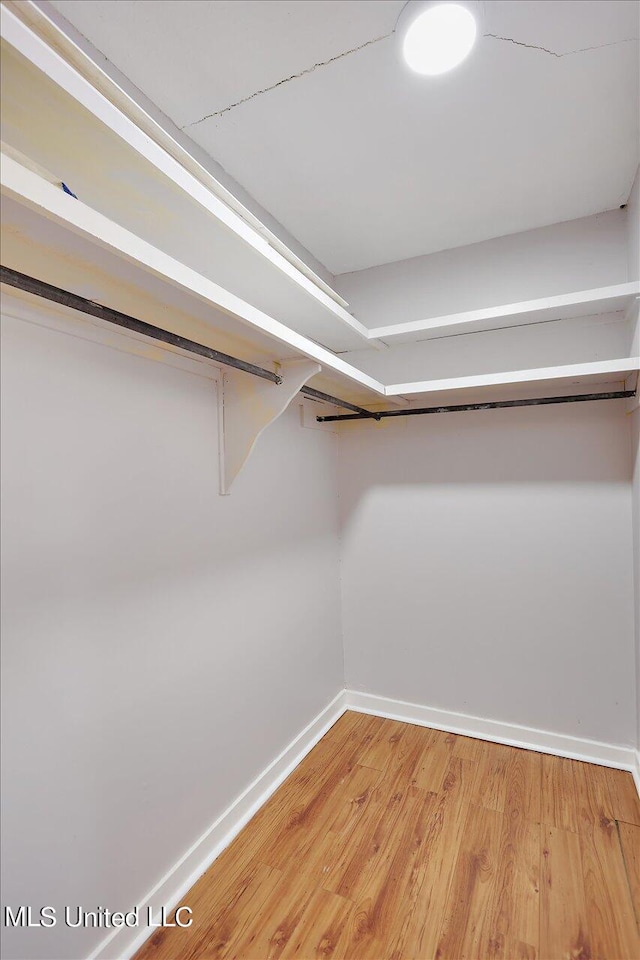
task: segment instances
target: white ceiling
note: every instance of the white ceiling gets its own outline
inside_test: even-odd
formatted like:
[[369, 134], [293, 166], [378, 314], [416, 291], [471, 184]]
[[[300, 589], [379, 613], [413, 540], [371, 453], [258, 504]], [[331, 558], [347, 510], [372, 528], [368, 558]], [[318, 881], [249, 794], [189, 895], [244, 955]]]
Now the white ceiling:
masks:
[[468, 61], [451, 74], [429, 79], [411, 74], [400, 61], [393, 31], [403, 0], [240, 0], [137, 2], [133, 0], [54, 0], [53, 6], [77, 28], [335, 275], [612, 209], [626, 201], [638, 162], [638, 16], [636, 0], [486, 0], [483, 36]]

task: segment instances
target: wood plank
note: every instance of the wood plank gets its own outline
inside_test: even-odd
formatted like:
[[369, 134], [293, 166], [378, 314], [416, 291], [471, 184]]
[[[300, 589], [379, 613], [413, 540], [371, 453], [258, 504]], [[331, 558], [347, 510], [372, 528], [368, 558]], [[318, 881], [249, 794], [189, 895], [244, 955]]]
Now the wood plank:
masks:
[[367, 766], [382, 771], [386, 770], [399, 751], [400, 742], [407, 725], [397, 721], [382, 719], [375, 730], [373, 737], [367, 749], [359, 756], [358, 763], [363, 766]]
[[587, 909], [582, 870], [582, 861], [579, 836], [575, 833], [553, 826], [545, 826], [543, 833], [540, 898], [540, 955], [542, 959], [551, 958], [558, 960], [588, 960], [593, 956], [590, 945]]
[[343, 743], [346, 738], [350, 737], [365, 715], [357, 713], [353, 711], [346, 711], [335, 722], [324, 735], [323, 739], [327, 739], [339, 743]]
[[319, 786], [333, 771], [337, 767], [344, 767], [348, 770], [354, 764], [353, 757], [355, 750], [352, 745], [350, 751], [348, 746], [338, 745], [323, 738], [301, 762], [260, 810], [249, 826], [257, 832], [258, 827], [264, 832], [266, 820], [274, 820], [279, 813], [284, 817], [291, 804], [309, 797], [317, 792]]
[[541, 821], [547, 825], [574, 832], [578, 830], [578, 819], [573, 772], [573, 761], [567, 759], [543, 754], [542, 759], [541, 804]]
[[[413, 724], [406, 724], [397, 750], [392, 758], [387, 770], [388, 773], [397, 767], [405, 767], [408, 775], [412, 772], [422, 751], [432, 740], [433, 730], [422, 726]], [[412, 763], [413, 767], [409, 769]]]
[[[358, 889], [364, 884], [368, 873], [380, 868], [388, 854], [386, 843], [395, 836], [396, 822], [407, 793], [417, 793], [411, 776], [422, 751], [421, 739], [410, 739], [411, 748], [402, 754], [402, 762], [399, 753], [386, 772], [381, 772], [369, 797], [358, 817], [357, 829], [348, 833], [343, 829], [340, 834], [345, 838], [345, 842], [337, 852], [335, 860], [323, 882], [324, 888], [350, 899], [356, 898]], [[338, 819], [337, 827], [343, 822]]]
[[507, 785], [507, 768], [513, 748], [499, 744], [486, 742], [478, 765], [478, 769], [472, 797], [472, 802], [489, 810], [504, 812], [506, 799]]
[[394, 935], [406, 897], [410, 895], [411, 882], [415, 864], [420, 855], [426, 834], [434, 797], [425, 797], [420, 791], [413, 791], [405, 794], [397, 819], [393, 837], [389, 838], [380, 854], [380, 863], [376, 869], [368, 869], [357, 889], [356, 916], [358, 921], [348, 929], [336, 948], [338, 952], [348, 957], [370, 958], [376, 959], [387, 954], [387, 941]]
[[413, 781], [418, 788], [430, 792], [439, 792], [442, 788], [444, 779], [452, 752], [450, 745], [445, 743], [431, 740], [422, 750], [419, 760], [413, 772]]
[[395, 828], [408, 790], [392, 790], [375, 796], [361, 819], [359, 829], [350, 836], [330, 872], [323, 882], [325, 888], [347, 899], [355, 900], [370, 873], [383, 868], [388, 862], [390, 841], [395, 835]]
[[333, 861], [339, 838], [329, 832], [318, 838], [303, 858], [292, 863], [287, 870], [281, 872], [277, 881], [271, 888], [267, 897], [245, 917], [229, 940], [221, 954], [225, 958], [244, 958], [277, 960], [286, 948], [303, 916], [304, 912], [316, 889], [321, 886], [325, 874]]
[[452, 752], [458, 738], [457, 735], [448, 731], [431, 728], [430, 734], [431, 736], [431, 742], [435, 744], [442, 744], [448, 747]]
[[494, 898], [499, 875], [500, 836], [503, 818], [499, 811], [469, 805], [461, 844], [455, 866], [453, 881], [446, 904], [435, 956], [474, 960], [481, 956], [480, 950], [490, 931], [489, 908]]
[[347, 744], [342, 747], [336, 745], [335, 758], [319, 773], [315, 782], [305, 787], [298, 796], [289, 797], [283, 810], [274, 805], [275, 814], [268, 821], [259, 823], [264, 838], [256, 846], [255, 855], [262, 861], [280, 869], [286, 869], [293, 858], [300, 859], [318, 836], [322, 836], [333, 818], [349, 787], [356, 765], [353, 758], [359, 753], [357, 746]]
[[322, 739], [343, 745], [347, 743], [357, 743], [362, 746], [369, 742], [380, 722], [380, 718], [352, 711], [346, 711], [327, 732]]
[[416, 726], [409, 726], [401, 739], [398, 750], [378, 783], [380, 794], [385, 794], [388, 798], [395, 792], [402, 792], [417, 787], [414, 774], [426, 745], [430, 740], [430, 731]]
[[481, 756], [485, 741], [461, 735], [457, 735], [453, 747], [453, 755], [462, 759], [473, 761], [479, 760]]
[[419, 895], [407, 904], [408, 917], [398, 931], [389, 953], [389, 958], [430, 958], [435, 956], [446, 905], [455, 874], [455, 867], [464, 831], [466, 816], [470, 804], [459, 802], [444, 792], [436, 798], [434, 809], [430, 818], [419, 864], [418, 889]]
[[577, 818], [578, 832], [590, 832], [594, 824], [607, 823], [613, 820], [613, 809], [610, 798], [607, 776], [607, 768], [601, 766], [579, 761], [572, 761]]
[[512, 748], [506, 763], [505, 782], [504, 813], [511, 819], [524, 819], [536, 823], [540, 822], [541, 812], [542, 755], [536, 752]]
[[182, 902], [191, 907], [193, 923], [191, 927], [182, 929], [162, 928], [155, 932], [135, 956], [135, 960], [175, 960], [178, 941], [180, 960], [194, 960], [203, 956], [210, 958], [221, 958], [225, 953], [226, 947], [239, 928], [251, 922], [251, 918], [270, 894], [281, 878], [280, 872], [262, 864], [253, 864], [250, 871], [235, 885], [229, 888], [217, 883], [211, 885], [204, 883], [202, 877]]
[[341, 793], [341, 798], [338, 803], [335, 816], [331, 821], [329, 828], [332, 832], [339, 834], [346, 834], [355, 829], [375, 795], [375, 790], [382, 776], [380, 772], [371, 768], [356, 766], [345, 788]]
[[478, 766], [477, 762], [464, 759], [458, 756], [454, 754], [449, 757], [444, 773], [441, 790], [441, 794], [452, 802], [470, 801], [477, 774]]
[[640, 940], [616, 822], [603, 818], [583, 826], [579, 835], [582, 854], [582, 867], [591, 947], [594, 957], [615, 958], [619, 960], [636, 960], [640, 955]]
[[[420, 815], [424, 818], [424, 829], [421, 843], [417, 845], [402, 897], [402, 907], [398, 911], [391, 929], [386, 933], [384, 955], [392, 960], [402, 957], [412, 957], [412, 950], [406, 946], [412, 934], [419, 935], [422, 931], [422, 919], [428, 911], [428, 902], [431, 897], [432, 888], [428, 881], [430, 869], [437, 854], [437, 843], [440, 836], [442, 823], [439, 813], [445, 802], [444, 798], [429, 794]], [[450, 852], [453, 861], [457, 852], [457, 846], [453, 843]]]
[[511, 959], [520, 956], [535, 958], [539, 956], [539, 907], [541, 826], [520, 816], [513, 816], [506, 813], [502, 816], [500, 846], [498, 857], [499, 865], [494, 892], [488, 911], [487, 923], [483, 931], [478, 952], [478, 957]]
[[632, 774], [630, 772], [611, 768], [604, 768], [611, 801], [611, 808], [615, 819], [640, 826], [640, 798], [636, 789]]
[[319, 887], [310, 900], [289, 942], [282, 953], [282, 960], [290, 958], [323, 959], [338, 955], [338, 941], [344, 930], [350, 927], [349, 921], [355, 910], [353, 903]]
[[506, 760], [503, 816], [500, 839], [500, 870], [480, 949], [481, 956], [509, 959], [520, 956], [537, 958], [539, 947], [539, 932], [540, 848], [541, 838], [540, 817], [542, 766], [541, 755], [532, 751], [510, 748]]
[[[208, 945], [214, 952], [223, 948], [232, 928], [234, 913], [240, 903], [245, 906], [258, 903], [262, 897], [267, 895], [271, 885], [278, 881], [280, 873], [262, 864], [256, 864], [253, 858], [254, 846], [252, 821], [196, 882], [182, 902], [192, 909], [193, 925], [181, 932], [181, 952], [185, 959], [200, 956], [204, 945]], [[151, 957], [155, 960], [173, 960], [175, 945], [174, 936], [170, 928], [160, 928], [146, 943], [136, 955], [136, 959]]]
[[624, 863], [637, 923], [640, 929], [640, 826], [619, 821], [618, 828]]

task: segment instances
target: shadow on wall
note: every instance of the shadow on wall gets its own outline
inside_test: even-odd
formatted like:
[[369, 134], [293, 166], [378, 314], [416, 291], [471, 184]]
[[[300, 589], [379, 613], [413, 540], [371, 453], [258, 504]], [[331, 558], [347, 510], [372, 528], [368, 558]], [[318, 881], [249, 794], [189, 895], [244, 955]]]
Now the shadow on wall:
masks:
[[339, 435], [340, 496], [342, 520], [346, 519], [364, 492], [372, 486], [450, 484], [575, 483], [628, 483], [631, 478], [631, 418], [627, 412], [628, 400], [569, 405], [466, 412], [394, 419], [373, 423], [350, 424]]
[[346, 685], [409, 703], [612, 744], [629, 745], [635, 737], [630, 417], [622, 400], [582, 404], [427, 416], [345, 431], [340, 437], [341, 566]]

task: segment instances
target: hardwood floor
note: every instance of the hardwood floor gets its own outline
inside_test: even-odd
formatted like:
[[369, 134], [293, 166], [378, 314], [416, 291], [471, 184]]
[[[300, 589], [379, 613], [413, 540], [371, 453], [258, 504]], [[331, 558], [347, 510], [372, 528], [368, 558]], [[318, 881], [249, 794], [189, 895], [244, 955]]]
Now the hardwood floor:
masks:
[[159, 929], [136, 955], [136, 960], [335, 958], [386, 960], [423, 960], [453, 958], [520, 960], [638, 960], [640, 956], [640, 802], [629, 773], [472, 739], [389, 720], [348, 712], [342, 717], [184, 898], [195, 918], [191, 929]]

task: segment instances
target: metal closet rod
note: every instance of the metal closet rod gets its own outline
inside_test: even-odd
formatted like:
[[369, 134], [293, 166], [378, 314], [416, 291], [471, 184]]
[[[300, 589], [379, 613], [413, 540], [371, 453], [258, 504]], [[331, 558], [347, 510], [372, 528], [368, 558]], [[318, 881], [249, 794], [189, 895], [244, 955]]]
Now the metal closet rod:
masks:
[[[589, 394], [486, 402], [421, 408], [409, 408], [384, 411], [377, 411], [374, 415], [376, 419], [456, 412], [555, 404], [631, 398], [635, 396], [635, 391], [630, 390]], [[358, 420], [365, 419], [359, 415], [341, 415], [319, 416], [315, 418], [320, 422], [328, 422]]]
[[378, 413], [359, 407], [347, 401], [338, 399], [333, 396], [309, 387], [303, 386], [299, 392], [314, 399], [324, 401], [354, 411], [358, 419], [378, 419]]
[[[100, 319], [153, 339], [172, 345], [185, 351], [242, 371], [248, 374], [279, 384], [283, 382], [282, 377], [264, 368], [224, 353], [128, 315], [2, 265], [0, 269], [0, 281], [16, 288]], [[377, 415], [361, 407], [309, 387], [303, 386], [300, 391], [307, 396], [356, 412], [358, 418], [377, 417]]]
[[[282, 378], [273, 372], [130, 316], [2, 265], [0, 269], [0, 281], [14, 287], [148, 337], [171, 345], [191, 353], [277, 384], [282, 384]], [[313, 399], [327, 402], [354, 412], [347, 415], [317, 416], [317, 422], [328, 422], [408, 416], [453, 412], [600, 400], [629, 398], [635, 395], [635, 391], [622, 391], [594, 394], [463, 404], [423, 408], [406, 408], [383, 411], [371, 411], [304, 385], [299, 392]]]

